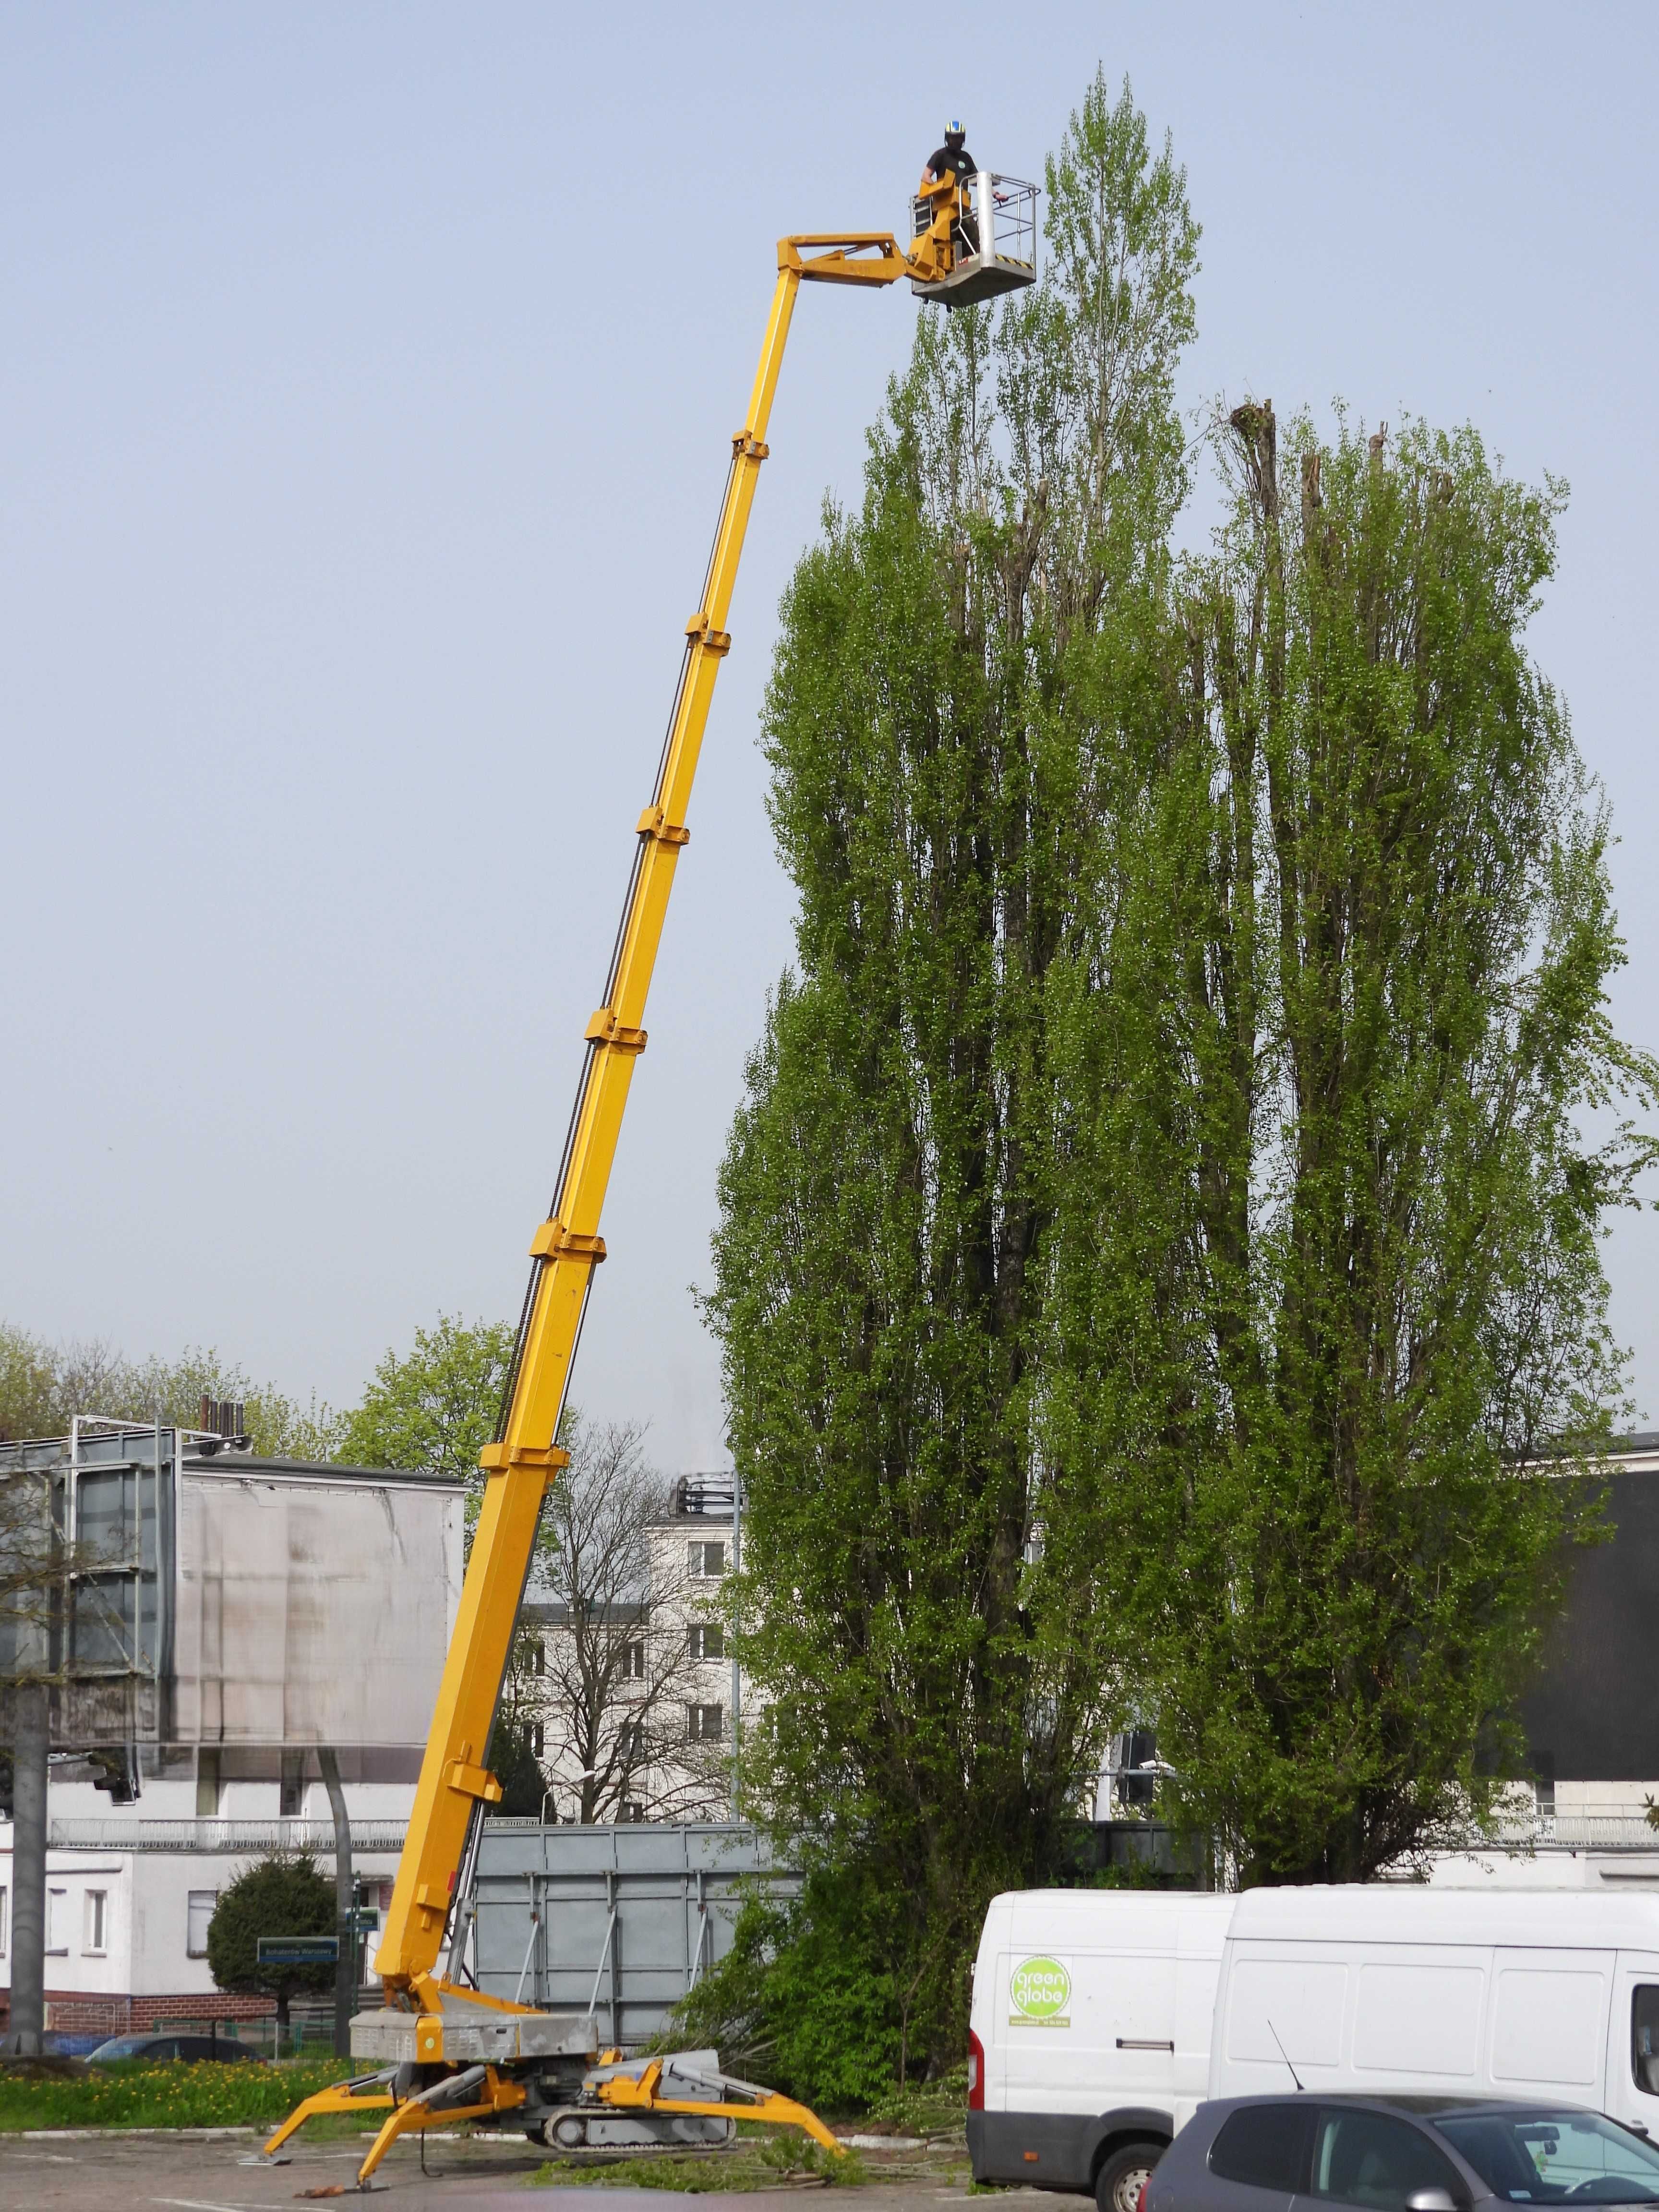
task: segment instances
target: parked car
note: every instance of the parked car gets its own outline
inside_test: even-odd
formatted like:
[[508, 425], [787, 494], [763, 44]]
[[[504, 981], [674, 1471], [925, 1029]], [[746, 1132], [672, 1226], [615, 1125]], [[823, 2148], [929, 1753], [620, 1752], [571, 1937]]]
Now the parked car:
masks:
[[1589, 2106], [1659, 2136], [1659, 1896], [1546, 1890], [1477, 1893], [1404, 1884], [1262, 1888], [1240, 1895], [1073, 1891], [1012, 1893], [991, 1902], [975, 1966], [971, 2011], [969, 2143], [975, 2179], [1096, 2193], [1100, 2212], [1134, 2212], [1140, 2184], [1203, 2099], [1285, 2094], [1295, 2075], [1311, 2094], [1432, 2095]]
[[1290, 2212], [1292, 2201], [1364, 2208], [1365, 2212], [1476, 2212], [1487, 2206], [1570, 2202], [1585, 2206], [1659, 2203], [1659, 2149], [1637, 2130], [1579, 2106], [1406, 2094], [1380, 2099], [1305, 2094], [1285, 2097], [1217, 2100], [1202, 2105], [1166, 2152], [1146, 2185], [1144, 2212]]
[[260, 2054], [231, 2039], [191, 2034], [151, 2033], [123, 2035], [109, 2039], [88, 2053], [88, 2063], [133, 2059], [153, 2063], [177, 2061], [197, 2062], [204, 2061], [263, 2063]]

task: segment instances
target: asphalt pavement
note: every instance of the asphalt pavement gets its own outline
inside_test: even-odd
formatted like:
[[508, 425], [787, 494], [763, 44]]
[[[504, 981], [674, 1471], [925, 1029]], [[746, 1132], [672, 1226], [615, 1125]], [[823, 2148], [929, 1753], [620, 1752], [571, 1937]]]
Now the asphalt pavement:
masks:
[[[0, 2212], [264, 2212], [307, 2203], [361, 2202], [355, 2173], [366, 2146], [346, 2141], [295, 2143], [292, 2163], [266, 2168], [247, 2162], [258, 2153], [258, 2137], [239, 2133], [207, 2136], [180, 2134], [0, 2136]], [[533, 2185], [532, 2179], [548, 2154], [517, 2138], [510, 2142], [434, 2137], [427, 2146], [425, 2173], [417, 2142], [396, 2144], [377, 2174], [374, 2202], [390, 2212], [422, 2203], [448, 2212], [670, 2212], [671, 2191], [620, 2187]], [[931, 2212], [967, 2201], [961, 2169], [949, 2176], [909, 2177], [830, 2191], [821, 2184], [799, 2183], [763, 2191], [697, 2193], [690, 2203], [713, 2212], [800, 2212], [802, 2196], [831, 2197], [837, 2212], [878, 2206], [880, 2212]], [[1078, 2200], [1045, 2197], [1047, 2212], [1078, 2212]], [[1007, 2194], [1036, 2200], [1042, 2193], [1018, 2190]]]

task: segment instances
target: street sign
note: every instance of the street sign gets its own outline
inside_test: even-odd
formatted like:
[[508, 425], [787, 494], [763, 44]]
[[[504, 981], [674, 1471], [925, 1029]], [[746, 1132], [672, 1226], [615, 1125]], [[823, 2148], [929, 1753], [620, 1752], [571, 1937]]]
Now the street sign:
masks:
[[338, 1958], [339, 1938], [331, 1936], [263, 1936], [257, 1939], [257, 1960], [260, 1966], [317, 1966], [335, 1964]]

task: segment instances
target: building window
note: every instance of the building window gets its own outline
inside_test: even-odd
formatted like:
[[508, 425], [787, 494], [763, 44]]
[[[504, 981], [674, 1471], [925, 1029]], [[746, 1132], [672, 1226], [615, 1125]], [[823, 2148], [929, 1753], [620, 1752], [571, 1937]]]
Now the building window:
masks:
[[186, 1953], [191, 1958], [204, 1958], [207, 1954], [208, 1931], [216, 1905], [218, 1893], [215, 1890], [191, 1890], [187, 1894]]
[[46, 1893], [45, 1937], [45, 1950], [50, 1955], [67, 1956], [68, 1952], [67, 1916], [68, 1912], [68, 1891], [64, 1888], [49, 1887]]
[[535, 1638], [529, 1642], [527, 1654], [529, 1672], [532, 1677], [543, 1677], [546, 1671], [546, 1656], [545, 1646], [540, 1638]]
[[725, 1658], [725, 1651], [723, 1626], [718, 1624], [696, 1624], [689, 1628], [689, 1652], [693, 1662], [716, 1661]]
[[196, 1814], [198, 1817], [216, 1817], [220, 1810], [221, 1796], [220, 1755], [216, 1749], [202, 1748], [197, 1753]]
[[640, 1722], [629, 1722], [623, 1724], [618, 1732], [618, 1747], [621, 1756], [626, 1760], [634, 1761], [642, 1758], [645, 1749], [645, 1725]]
[[1555, 1763], [1553, 1753], [1540, 1753], [1536, 1755], [1537, 1777], [1534, 1782], [1535, 1809], [1540, 1822], [1553, 1821], [1556, 1813]]
[[541, 1721], [533, 1721], [529, 1725], [528, 1735], [530, 1749], [532, 1756], [539, 1759], [543, 1756], [544, 1740], [544, 1727]]
[[7, 1955], [9, 1939], [9, 1892], [7, 1887], [0, 1886], [0, 1958]]
[[639, 1801], [625, 1798], [621, 1801], [619, 1819], [622, 1824], [643, 1824], [646, 1818], [644, 1804]]
[[688, 1737], [690, 1741], [720, 1741], [723, 1734], [723, 1705], [716, 1704], [694, 1705], [688, 1707]]
[[281, 1818], [298, 1817], [302, 1812], [305, 1790], [305, 1773], [306, 1756], [303, 1751], [284, 1752], [281, 1755], [278, 1814]]
[[106, 1953], [108, 1923], [108, 1894], [106, 1891], [88, 1889], [84, 1895], [83, 1953], [89, 1955], [101, 1955]]
[[688, 1545], [688, 1570], [691, 1577], [698, 1579], [718, 1578], [726, 1573], [726, 1546], [724, 1540], [693, 1540]]
[[646, 1645], [642, 1639], [629, 1641], [623, 1647], [622, 1673], [623, 1680], [643, 1680], [646, 1675]]

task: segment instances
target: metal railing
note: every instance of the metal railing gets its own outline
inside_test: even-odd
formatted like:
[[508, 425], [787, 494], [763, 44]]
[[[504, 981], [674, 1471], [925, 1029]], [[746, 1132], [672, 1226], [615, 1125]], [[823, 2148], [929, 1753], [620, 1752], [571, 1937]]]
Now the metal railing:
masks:
[[1532, 1820], [1499, 1826], [1495, 1844], [1484, 1848], [1534, 1848], [1541, 1850], [1659, 1851], [1659, 1834], [1642, 1816], [1545, 1815]]
[[[972, 247], [963, 258], [977, 263], [1000, 262], [1035, 272], [1036, 258], [1036, 185], [996, 173], [980, 172], [966, 180], [974, 232], [957, 244]], [[934, 202], [919, 195], [911, 203], [911, 234], [913, 240], [926, 233], [934, 217]]]
[[[211, 1818], [161, 1819], [94, 1817], [52, 1819], [48, 1831], [48, 1848], [111, 1850], [232, 1853], [287, 1850], [331, 1856], [335, 1846], [332, 1820], [305, 1818], [246, 1819]], [[354, 1817], [350, 1823], [353, 1851], [401, 1852], [407, 1832], [408, 1820]]]

